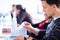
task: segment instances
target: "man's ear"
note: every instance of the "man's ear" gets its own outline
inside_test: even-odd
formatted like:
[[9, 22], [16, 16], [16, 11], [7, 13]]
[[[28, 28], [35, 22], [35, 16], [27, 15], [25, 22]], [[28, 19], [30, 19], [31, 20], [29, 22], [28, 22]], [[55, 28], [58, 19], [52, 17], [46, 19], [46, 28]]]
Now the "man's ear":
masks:
[[52, 6], [53, 9], [56, 9], [57, 7], [54, 3]]
[[54, 13], [57, 9], [57, 7], [54, 3], [53, 5], [51, 5], [52, 10]]

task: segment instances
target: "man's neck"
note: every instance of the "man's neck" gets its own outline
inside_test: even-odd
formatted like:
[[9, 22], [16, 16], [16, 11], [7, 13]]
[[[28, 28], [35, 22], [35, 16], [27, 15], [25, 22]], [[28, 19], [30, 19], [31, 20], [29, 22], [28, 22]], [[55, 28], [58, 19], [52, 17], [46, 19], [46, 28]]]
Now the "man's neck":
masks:
[[55, 18], [59, 18], [60, 16], [60, 11], [58, 12], [56, 12], [54, 16]]

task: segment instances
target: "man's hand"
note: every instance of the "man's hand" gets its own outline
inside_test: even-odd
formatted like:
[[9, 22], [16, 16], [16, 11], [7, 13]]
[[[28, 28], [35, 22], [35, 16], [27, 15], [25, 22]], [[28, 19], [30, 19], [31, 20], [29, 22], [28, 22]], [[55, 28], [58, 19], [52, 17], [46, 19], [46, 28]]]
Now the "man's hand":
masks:
[[27, 31], [31, 33], [32, 31], [32, 27], [30, 23], [26, 22], [24, 23], [25, 25], [24, 26], [27, 30]]

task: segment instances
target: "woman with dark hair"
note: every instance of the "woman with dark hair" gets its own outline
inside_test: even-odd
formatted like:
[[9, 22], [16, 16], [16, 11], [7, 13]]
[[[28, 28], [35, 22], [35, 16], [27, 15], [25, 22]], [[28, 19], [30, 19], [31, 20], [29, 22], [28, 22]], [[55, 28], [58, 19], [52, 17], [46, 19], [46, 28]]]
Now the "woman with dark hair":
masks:
[[18, 26], [23, 22], [26, 21], [32, 24], [31, 16], [27, 13], [25, 9], [23, 9], [22, 5], [16, 5], [16, 14]]

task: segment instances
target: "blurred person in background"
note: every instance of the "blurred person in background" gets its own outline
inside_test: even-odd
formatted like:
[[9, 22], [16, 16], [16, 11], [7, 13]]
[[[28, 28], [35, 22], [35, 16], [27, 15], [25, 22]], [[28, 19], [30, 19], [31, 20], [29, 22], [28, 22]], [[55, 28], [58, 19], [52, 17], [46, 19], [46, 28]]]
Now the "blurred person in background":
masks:
[[[19, 27], [22, 23], [26, 21], [32, 24], [32, 19], [29, 13], [27, 13], [26, 9], [23, 8], [22, 5], [18, 5], [20, 4], [16, 5], [16, 9], [15, 9], [17, 21], [17, 27]], [[28, 35], [31, 33], [27, 32], [27, 36]]]
[[15, 6], [17, 5], [13, 4], [11, 10], [10, 9], [11, 16], [13, 19], [13, 14], [15, 10]]
[[15, 9], [16, 13], [17, 21], [18, 26], [25, 21], [26, 21], [32, 24], [32, 20], [30, 14], [27, 13], [25, 9], [23, 9], [22, 5], [16, 5], [16, 11]]

